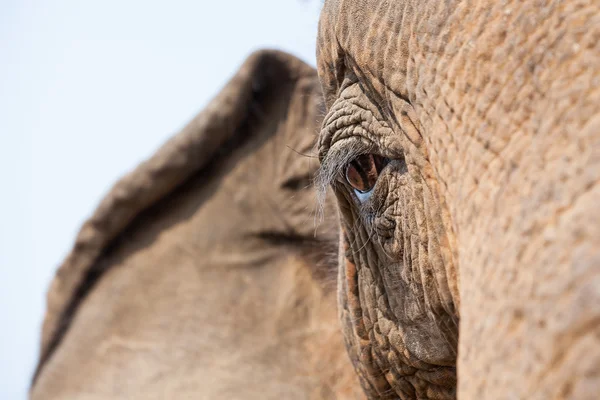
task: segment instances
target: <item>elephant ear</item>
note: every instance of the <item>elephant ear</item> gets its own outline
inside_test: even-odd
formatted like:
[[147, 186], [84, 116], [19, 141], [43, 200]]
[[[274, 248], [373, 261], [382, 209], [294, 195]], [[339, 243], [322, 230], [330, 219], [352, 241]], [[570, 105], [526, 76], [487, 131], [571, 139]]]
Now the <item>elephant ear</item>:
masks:
[[[107, 266], [100, 261], [115, 243], [127, 235], [128, 228], [141, 218], [148, 218], [147, 211], [192, 179], [210, 179], [211, 169], [217, 160], [226, 159], [235, 148], [254, 139], [261, 120], [278, 121], [274, 129], [278, 129], [283, 123], [286, 131], [296, 135], [300, 132], [312, 131], [311, 144], [316, 133], [321, 97], [315, 71], [309, 66], [292, 56], [276, 51], [261, 51], [251, 55], [235, 75], [210, 104], [179, 133], [162, 146], [157, 153], [119, 181], [114, 186], [79, 232], [72, 250], [58, 270], [47, 293], [47, 309], [43, 325], [40, 357], [34, 381], [46, 362], [60, 344], [81, 304], [105, 272]], [[290, 100], [294, 96], [306, 110], [303, 118], [297, 118], [289, 109]], [[298, 181], [291, 179], [285, 184], [292, 185]], [[265, 110], [271, 114], [264, 115]]]

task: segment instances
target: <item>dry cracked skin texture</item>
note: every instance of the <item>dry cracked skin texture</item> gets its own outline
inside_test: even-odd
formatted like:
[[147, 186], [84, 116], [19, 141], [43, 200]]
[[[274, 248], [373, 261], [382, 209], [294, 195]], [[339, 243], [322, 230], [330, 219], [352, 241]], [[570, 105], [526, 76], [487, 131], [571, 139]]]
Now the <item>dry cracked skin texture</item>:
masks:
[[[369, 398], [436, 399], [530, 399], [597, 398], [600, 388], [600, 213], [595, 211], [600, 203], [600, 4], [596, 1], [387, 1], [327, 0], [321, 16], [318, 43], [318, 69], [328, 112], [320, 136], [321, 185], [332, 184], [341, 214], [339, 292], [342, 325], [349, 354]], [[358, 196], [343, 175], [350, 159], [366, 153], [391, 160], [381, 171], [370, 194]]]
[[[118, 183], [83, 229], [50, 289], [38, 373], [31, 394], [34, 399], [127, 397], [260, 398], [360, 398], [357, 377], [367, 397], [375, 399], [596, 399], [600, 389], [600, 214], [596, 212], [600, 199], [600, 4], [593, 1], [420, 1], [326, 0], [322, 11], [317, 48], [321, 95], [313, 70], [292, 57], [271, 52], [255, 54], [207, 109], [149, 161]], [[355, 193], [344, 173], [355, 158], [370, 153], [386, 161], [371, 192]], [[318, 180], [325, 220], [314, 237], [314, 198], [306, 184], [318, 167], [297, 153], [310, 153], [324, 114], [317, 152], [321, 163]], [[339, 238], [337, 269], [325, 255]], [[337, 273], [337, 317], [332, 286], [325, 283]], [[317, 104], [323, 95], [326, 112]]]

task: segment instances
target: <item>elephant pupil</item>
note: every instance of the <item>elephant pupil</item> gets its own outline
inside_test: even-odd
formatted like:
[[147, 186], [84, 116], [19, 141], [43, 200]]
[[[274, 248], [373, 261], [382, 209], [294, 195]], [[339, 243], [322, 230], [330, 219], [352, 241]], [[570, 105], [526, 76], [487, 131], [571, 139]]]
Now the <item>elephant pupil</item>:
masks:
[[372, 154], [364, 154], [357, 157], [348, 164], [346, 168], [346, 179], [353, 188], [362, 193], [370, 192], [376, 184], [378, 177], [381, 171], [389, 161], [389, 160], [380, 156]]

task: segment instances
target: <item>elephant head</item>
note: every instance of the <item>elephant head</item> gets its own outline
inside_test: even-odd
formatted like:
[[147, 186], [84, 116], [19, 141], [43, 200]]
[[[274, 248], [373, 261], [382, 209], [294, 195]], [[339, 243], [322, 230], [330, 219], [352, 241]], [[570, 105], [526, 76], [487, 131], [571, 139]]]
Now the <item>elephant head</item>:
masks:
[[339, 314], [349, 354], [368, 398], [437, 399], [517, 399], [594, 398], [600, 391], [600, 212], [600, 65], [600, 5], [595, 1], [326, 0], [320, 19], [317, 62], [327, 110], [318, 145], [321, 168], [319, 179], [322, 192], [331, 185], [337, 199], [341, 223], [338, 287]]
[[260, 51], [251, 56], [210, 104], [180, 132], [148, 160], [118, 182], [81, 229], [73, 249], [57, 273], [48, 294], [48, 304], [41, 340], [41, 356], [30, 394], [31, 400], [52, 399], [312, 399], [359, 398], [363, 393], [345, 353], [336, 313], [335, 293], [321, 265], [328, 252], [335, 253], [337, 220], [327, 229], [314, 230], [315, 201], [310, 179], [318, 168], [318, 161], [306, 156], [314, 147], [322, 100], [315, 70], [291, 55], [275, 51]]

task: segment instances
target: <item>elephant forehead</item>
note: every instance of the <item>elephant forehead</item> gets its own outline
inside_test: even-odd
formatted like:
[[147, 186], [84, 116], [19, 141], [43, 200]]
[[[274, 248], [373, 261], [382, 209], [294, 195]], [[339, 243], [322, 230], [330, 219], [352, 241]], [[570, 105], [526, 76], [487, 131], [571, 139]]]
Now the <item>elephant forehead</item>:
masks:
[[375, 0], [362, 2], [342, 0], [325, 1], [320, 21], [317, 48], [318, 70], [324, 89], [327, 105], [331, 106], [333, 99], [328, 96], [337, 93], [343, 80], [348, 63], [351, 59], [359, 69], [373, 73], [370, 69], [367, 56], [370, 51], [365, 51], [364, 44], [370, 42], [373, 52], [375, 47], [374, 43], [375, 37], [368, 38], [369, 32], [374, 35], [377, 30], [369, 28], [377, 16], [375, 12], [366, 10], [373, 10], [377, 8], [380, 2]]
[[[407, 94], [406, 79], [409, 56], [408, 48], [419, 36], [437, 34], [441, 27], [441, 18], [445, 13], [436, 12], [414, 1], [350, 0], [333, 0], [325, 2], [320, 21], [317, 52], [319, 73], [326, 95], [337, 92], [344, 78], [345, 70], [351, 69], [369, 83], [371, 89], [382, 94], [387, 88], [403, 97]], [[419, 23], [418, 29], [414, 28]]]

